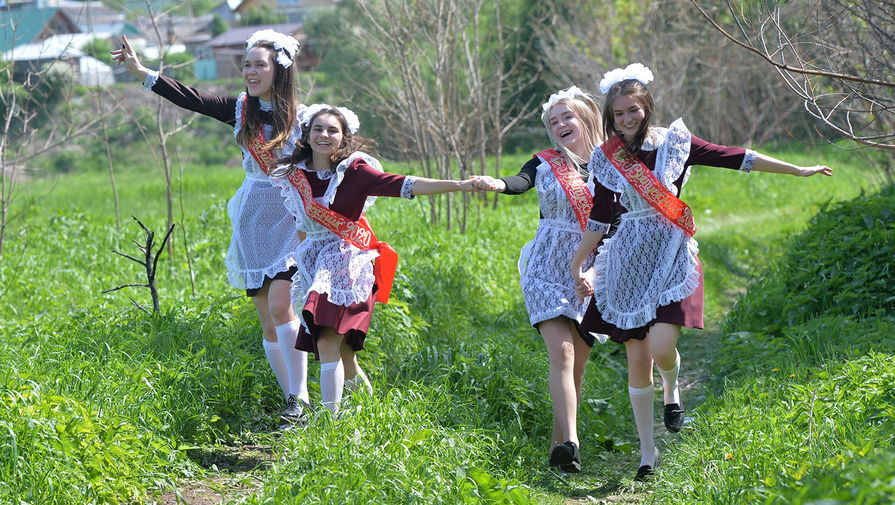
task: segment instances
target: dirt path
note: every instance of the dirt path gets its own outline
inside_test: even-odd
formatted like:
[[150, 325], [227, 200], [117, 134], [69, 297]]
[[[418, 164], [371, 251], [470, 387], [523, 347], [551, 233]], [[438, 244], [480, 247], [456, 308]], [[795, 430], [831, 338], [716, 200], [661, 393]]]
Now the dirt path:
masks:
[[177, 485], [177, 491], [169, 491], [151, 498], [152, 505], [214, 505], [259, 491], [262, 484], [261, 476], [268, 468], [273, 459], [271, 446], [255, 445], [221, 446], [210, 449], [190, 450], [189, 457], [209, 472], [204, 478], [180, 481]]
[[[260, 491], [262, 478], [273, 459], [273, 452], [270, 446], [259, 445], [231, 446], [191, 451], [190, 457], [209, 472], [193, 480], [178, 481], [177, 493], [170, 491], [152, 498], [152, 505], [214, 505]], [[648, 484], [633, 483], [630, 475], [640, 455], [601, 451], [583, 473], [568, 478], [546, 477], [546, 481], [535, 484], [542, 488], [568, 497], [564, 503], [568, 505], [600, 504], [625, 505], [641, 504], [649, 495]], [[706, 394], [704, 389], [708, 379], [708, 367], [719, 337], [717, 331], [692, 331], [686, 330], [679, 343], [682, 362], [679, 380], [685, 409], [692, 409], [704, 401]], [[671, 438], [679, 436], [668, 432], [660, 422], [656, 423], [657, 442], [661, 450]], [[661, 385], [661, 380], [656, 373], [656, 383]]]
[[[564, 502], [568, 505], [600, 504], [605, 505], [630, 505], [643, 503], [649, 494], [649, 484], [633, 483], [631, 472], [635, 469], [639, 459], [639, 454], [626, 454], [605, 452], [598, 455], [601, 459], [590, 466], [600, 469], [577, 475], [562, 483], [553, 486], [555, 491], [570, 497]], [[705, 388], [709, 379], [708, 370], [719, 336], [719, 332], [710, 330], [696, 331], [685, 329], [678, 346], [681, 357], [681, 369], [679, 377], [679, 384], [685, 409], [690, 410], [703, 402], [706, 396]], [[656, 428], [657, 444], [661, 451], [672, 438], [680, 435], [667, 432], [661, 421], [657, 421]], [[656, 384], [661, 386], [661, 379], [656, 372]], [[661, 416], [661, 410], [657, 409], [657, 416]]]

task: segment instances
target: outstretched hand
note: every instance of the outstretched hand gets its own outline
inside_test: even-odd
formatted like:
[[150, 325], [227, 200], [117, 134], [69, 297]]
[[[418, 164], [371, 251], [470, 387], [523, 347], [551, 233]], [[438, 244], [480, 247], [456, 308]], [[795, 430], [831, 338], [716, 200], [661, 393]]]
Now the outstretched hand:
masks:
[[798, 167], [799, 173], [795, 174], [795, 175], [803, 177], [811, 176], [817, 174], [822, 174], [826, 176], [832, 176], [833, 172], [832, 168], [824, 165], [817, 165], [809, 167]]
[[111, 51], [112, 61], [120, 64], [124, 64], [125, 68], [134, 76], [141, 81], [145, 80], [148, 69], [141, 64], [134, 50], [128, 41], [126, 35], [122, 35], [122, 44], [121, 48]]
[[481, 192], [492, 191], [503, 192], [506, 188], [506, 184], [504, 181], [488, 176], [472, 176], [471, 180], [475, 190]]
[[459, 182], [459, 190], [463, 192], [475, 192], [481, 193], [485, 192], [481, 190], [475, 185], [474, 177], [460, 181]]

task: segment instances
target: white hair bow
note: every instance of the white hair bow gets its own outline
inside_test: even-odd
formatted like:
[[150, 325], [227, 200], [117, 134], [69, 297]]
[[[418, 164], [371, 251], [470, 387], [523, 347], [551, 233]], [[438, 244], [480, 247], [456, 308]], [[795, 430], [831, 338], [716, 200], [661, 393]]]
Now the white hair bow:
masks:
[[638, 81], [645, 85], [652, 81], [654, 77], [649, 68], [640, 63], [632, 63], [623, 69], [617, 68], [605, 73], [600, 83], [600, 89], [602, 94], [606, 94], [613, 85], [624, 80], [633, 79]]
[[272, 42], [277, 54], [276, 58], [277, 62], [285, 68], [289, 68], [292, 64], [293, 60], [298, 53], [300, 44], [294, 37], [276, 31], [271, 29], [267, 29], [254, 32], [246, 42], [246, 52], [248, 53], [258, 42], [265, 41]]
[[302, 126], [309, 129], [311, 119], [319, 112], [326, 109], [336, 109], [343, 115], [346, 121], [349, 130], [353, 135], [358, 131], [360, 123], [358, 117], [353, 111], [345, 107], [334, 107], [328, 104], [321, 103], [318, 103], [307, 106], [304, 110], [300, 111], [300, 119]]
[[574, 85], [566, 89], [562, 90], [550, 95], [548, 101], [541, 105], [543, 112], [547, 112], [560, 100], [573, 98], [577, 96], [585, 96], [585, 93], [576, 86]]

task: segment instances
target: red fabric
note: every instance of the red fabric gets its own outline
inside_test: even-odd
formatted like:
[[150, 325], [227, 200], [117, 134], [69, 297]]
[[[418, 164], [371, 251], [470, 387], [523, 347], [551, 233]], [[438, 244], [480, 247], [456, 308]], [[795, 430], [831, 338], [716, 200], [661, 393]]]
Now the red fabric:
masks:
[[586, 230], [588, 216], [591, 211], [593, 200], [587, 185], [581, 178], [579, 172], [568, 165], [560, 153], [552, 149], [539, 152], [536, 156], [546, 161], [551, 168], [557, 180], [564, 191], [578, 219], [582, 231]]
[[[335, 233], [350, 244], [363, 250], [377, 249], [380, 255], [374, 262], [374, 276], [380, 289], [375, 301], [388, 304], [390, 293], [394, 280], [398, 259], [397, 253], [386, 243], [378, 241], [366, 217], [362, 213], [355, 221], [331, 209], [324, 207], [313, 200], [313, 188], [302, 170], [297, 170], [288, 177], [301, 196], [306, 215]], [[369, 192], [377, 191], [376, 182], [383, 183], [382, 173], [360, 160], [351, 163], [346, 171], [346, 179], [349, 171], [354, 166], [354, 173], [365, 173], [367, 178], [373, 180], [364, 188]], [[388, 181], [381, 186], [388, 189]], [[357, 196], [365, 201], [366, 196]], [[340, 183], [340, 190], [345, 182]], [[403, 175], [400, 180], [403, 186]]]
[[649, 168], [626, 149], [621, 139], [617, 135], [608, 140], [601, 148], [611, 163], [644, 200], [670, 221], [690, 236], [695, 235], [696, 229], [691, 210], [686, 203], [681, 200], [659, 182]]

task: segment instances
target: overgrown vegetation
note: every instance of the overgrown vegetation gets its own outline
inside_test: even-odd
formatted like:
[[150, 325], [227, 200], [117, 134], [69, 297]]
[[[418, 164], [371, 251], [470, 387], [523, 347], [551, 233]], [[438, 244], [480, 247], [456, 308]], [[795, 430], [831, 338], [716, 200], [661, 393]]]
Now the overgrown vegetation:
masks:
[[668, 453], [672, 456], [660, 472], [660, 485], [650, 500], [656, 503], [776, 503], [785, 504], [832, 503], [890, 504], [895, 497], [890, 468], [895, 457], [895, 375], [895, 306], [892, 247], [895, 230], [890, 218], [895, 200], [895, 188], [890, 186], [879, 192], [825, 206], [804, 231], [788, 242], [783, 256], [769, 265], [729, 315], [714, 368], [718, 392], [701, 406], [691, 429]]
[[[570, 496], [641, 498], [647, 489], [632, 484], [636, 439], [624, 384], [624, 359], [617, 346], [597, 346], [589, 364], [579, 425], [585, 469], [570, 488], [544, 471], [551, 418], [543, 343], [527, 321], [515, 266], [519, 249], [534, 233], [537, 217], [536, 195], [505, 197], [497, 211], [484, 202], [472, 208], [468, 234], [459, 235], [426, 225], [427, 201], [380, 200], [369, 215], [379, 235], [396, 248], [402, 258], [391, 304], [379, 306], [362, 360], [376, 386], [376, 395], [352, 397], [339, 420], [320, 412], [306, 431], [278, 433], [274, 428], [281, 399], [260, 347], [261, 332], [249, 301], [226, 285], [221, 263], [230, 231], [224, 204], [242, 177], [241, 169], [187, 164], [177, 186], [181, 188], [197, 293], [192, 297], [182, 245], [161, 260], [157, 277], [163, 312], [152, 318], [129, 306], [125, 295], [100, 291], [139, 274], [135, 265], [114, 260], [110, 249], [123, 247], [138, 230], [131, 222], [115, 233], [110, 189], [103, 173], [94, 170], [27, 182], [28, 196], [32, 201], [0, 264], [0, 332], [0, 426], [0, 500], [33, 503], [138, 503], [196, 480], [240, 474], [222, 463], [224, 446], [269, 447], [269, 460], [242, 470], [263, 483], [257, 494], [234, 499], [243, 503], [324, 503], [337, 497], [341, 503], [562, 503]], [[705, 490], [717, 485], [699, 479], [722, 443], [738, 458], [749, 460], [741, 438], [758, 416], [798, 427], [783, 407], [808, 402], [821, 374], [865, 382], [872, 367], [892, 367], [884, 355], [863, 356], [863, 348], [853, 347], [857, 364], [841, 370], [803, 357], [837, 340], [874, 343], [889, 335], [894, 324], [879, 316], [873, 324], [832, 316], [786, 331], [787, 340], [768, 335], [728, 341], [716, 363], [732, 380], [759, 367], [771, 378], [739, 394], [733, 381], [695, 412], [697, 420], [673, 447], [665, 447], [656, 500], [680, 488]], [[707, 320], [715, 326], [752, 273], [774, 263], [789, 234], [804, 232], [807, 220], [828, 201], [854, 197], [872, 178], [848, 165], [849, 153], [795, 150], [784, 155], [792, 160], [823, 158], [838, 169], [834, 179], [815, 180], [697, 168], [685, 192], [696, 214], [707, 279]], [[836, 457], [843, 474], [881, 494], [886, 484], [873, 485], [874, 473], [858, 473], [859, 462], [883, 471], [891, 432], [885, 427], [889, 389], [839, 388], [832, 383], [817, 390], [811, 448], [828, 460], [809, 464], [799, 482], [827, 482]], [[149, 228], [163, 228], [165, 219], [163, 179], [152, 169], [137, 165], [118, 173], [122, 215], [140, 215]], [[786, 457], [787, 478], [760, 485], [785, 498], [801, 492], [792, 479], [799, 471]], [[753, 496], [735, 481], [757, 472], [754, 466], [729, 476], [729, 496]], [[736, 417], [737, 409], [765, 386], [776, 390], [758, 395], [752, 416]], [[711, 449], [687, 449], [700, 432], [713, 439]], [[833, 401], [841, 401], [855, 416], [835, 418]], [[317, 364], [311, 363], [311, 398], [317, 398]], [[788, 454], [776, 447], [783, 436], [770, 439], [768, 452]], [[386, 169], [401, 173], [411, 169], [385, 162]], [[507, 163], [519, 167], [528, 156], [516, 156]], [[696, 451], [700, 459], [685, 460], [686, 451]], [[183, 150], [203, 148], [187, 139]]]

